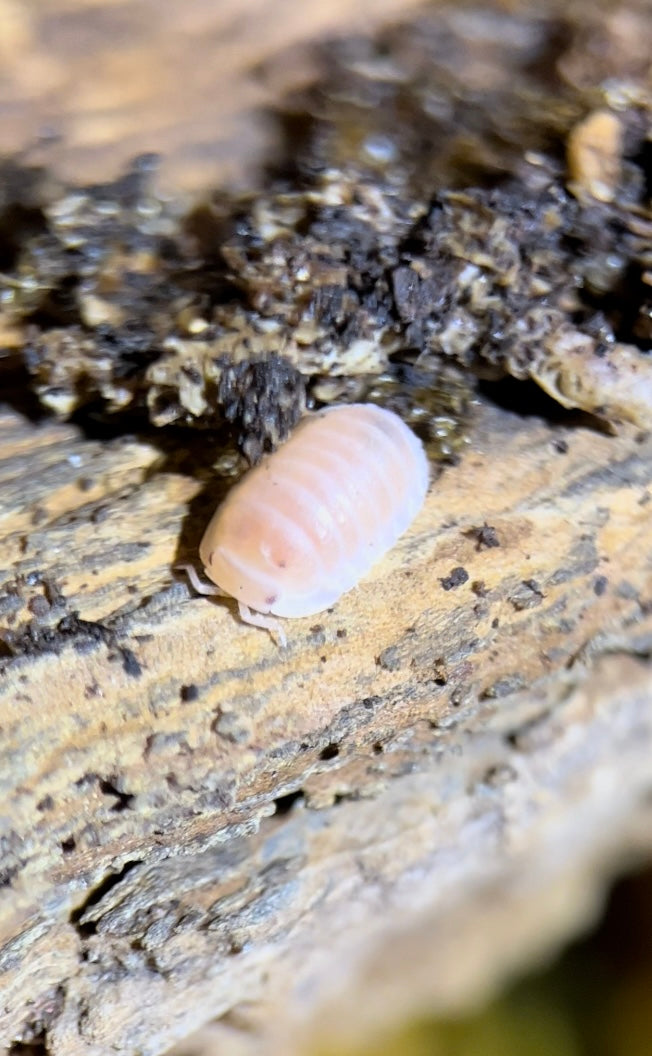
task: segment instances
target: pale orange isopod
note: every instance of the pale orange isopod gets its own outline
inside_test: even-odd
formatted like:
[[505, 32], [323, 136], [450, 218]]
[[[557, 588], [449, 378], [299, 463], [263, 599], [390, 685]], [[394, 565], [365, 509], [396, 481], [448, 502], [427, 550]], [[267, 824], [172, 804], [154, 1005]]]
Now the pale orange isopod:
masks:
[[192, 583], [204, 593], [223, 593], [239, 600], [241, 617], [248, 623], [279, 629], [269, 616], [304, 617], [326, 610], [361, 579], [407, 528], [424, 502], [429, 482], [428, 462], [421, 442], [396, 414], [374, 405], [355, 404], [326, 408], [306, 418], [282, 447], [267, 457], [234, 486], [209, 523], [198, 550], [207, 575], [219, 589], [202, 585], [190, 569]]

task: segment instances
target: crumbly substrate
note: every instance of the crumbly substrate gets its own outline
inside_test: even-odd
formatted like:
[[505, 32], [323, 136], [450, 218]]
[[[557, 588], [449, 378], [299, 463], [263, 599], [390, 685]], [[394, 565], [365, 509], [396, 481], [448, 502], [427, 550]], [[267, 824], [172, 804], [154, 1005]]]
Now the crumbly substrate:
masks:
[[[308, 404], [374, 399], [397, 410], [428, 439], [434, 457], [453, 459], [466, 437], [469, 410], [479, 379], [533, 380], [560, 405], [645, 428], [652, 408], [651, 97], [644, 64], [624, 40], [616, 13], [598, 19], [587, 2], [573, 5], [574, 23], [561, 35], [555, 4], [534, 20], [529, 11], [489, 12], [444, 7], [374, 38], [343, 42], [324, 48], [322, 80], [278, 114], [288, 148], [260, 192], [245, 199], [218, 193], [184, 213], [151, 190], [152, 159], [144, 158], [114, 183], [80, 189], [55, 187], [45, 174], [4, 165], [3, 239], [0, 329], [4, 346], [22, 358], [40, 402], [58, 415], [146, 416], [153, 426], [229, 427], [250, 463], [288, 436]], [[646, 12], [628, 4], [631, 34]]]

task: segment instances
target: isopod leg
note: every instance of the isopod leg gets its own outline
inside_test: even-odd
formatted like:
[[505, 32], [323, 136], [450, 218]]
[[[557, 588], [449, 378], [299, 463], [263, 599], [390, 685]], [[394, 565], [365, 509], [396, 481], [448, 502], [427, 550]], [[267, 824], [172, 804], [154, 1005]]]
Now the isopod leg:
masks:
[[287, 638], [284, 630], [280, 622], [274, 617], [252, 611], [245, 603], [239, 602], [239, 613], [241, 618], [244, 623], [260, 628], [268, 630], [277, 645], [283, 648], [287, 647]]
[[175, 571], [184, 572], [187, 576], [191, 585], [197, 593], [204, 595], [227, 597], [228, 595], [215, 585], [202, 582], [199, 577], [196, 570], [192, 565], [186, 564], [173, 567]]
[[[267, 630], [277, 645], [283, 648], [287, 646], [287, 638], [283, 628], [278, 620], [270, 616], [255, 612], [243, 603], [238, 602], [240, 617], [244, 623]], [[231, 597], [215, 585], [203, 582], [199, 577], [195, 568], [190, 564], [175, 566], [175, 571], [185, 572], [191, 585], [197, 593], [204, 595], [226, 597]]]

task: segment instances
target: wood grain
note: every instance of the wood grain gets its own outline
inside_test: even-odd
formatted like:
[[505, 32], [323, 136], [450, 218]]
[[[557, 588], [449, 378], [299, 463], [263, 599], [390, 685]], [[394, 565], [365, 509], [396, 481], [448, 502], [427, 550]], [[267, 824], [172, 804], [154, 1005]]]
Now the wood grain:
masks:
[[[467, 1007], [529, 964], [549, 955], [596, 914], [610, 878], [652, 852], [652, 437], [628, 432], [610, 437], [585, 420], [478, 403], [467, 452], [438, 477], [412, 530], [362, 584], [322, 617], [288, 622], [289, 649], [280, 652], [266, 633], [241, 624], [231, 603], [194, 597], [174, 564], [193, 559], [206, 522], [227, 484], [210, 473], [205, 437], [181, 433], [107, 437], [42, 418], [3, 374], [0, 440], [0, 1050], [55, 1056], [158, 1055], [178, 1041], [184, 1054], [199, 1051], [187, 1036], [214, 1020], [203, 1040], [222, 1056], [293, 1056], [368, 1039], [409, 1014]], [[136, 151], [163, 152], [162, 182], [174, 194], [227, 182], [247, 184], [273, 144], [273, 125], [255, 116], [315, 73], [310, 46], [326, 34], [363, 31], [413, 7], [409, 0], [292, 4], [289, 0], [135, 0], [0, 0], [1, 143], [47, 163], [57, 176], [80, 180], [112, 177]]]
[[[104, 442], [84, 439], [70, 426], [30, 423], [8, 409], [2, 419], [3, 567], [11, 569], [1, 597], [14, 648], [38, 596], [51, 598], [39, 630], [76, 612], [106, 629], [98, 638], [79, 628], [51, 643], [34, 633], [36, 653], [5, 659], [0, 694], [3, 733], [2, 801], [11, 805], [4, 836], [3, 866], [9, 897], [2, 904], [3, 1009], [0, 1021], [7, 1042], [36, 1002], [65, 994], [47, 1038], [53, 1052], [133, 1051], [141, 1030], [150, 1039], [142, 1051], [157, 1052], [189, 1029], [246, 1001], [264, 1008], [272, 990], [294, 972], [306, 942], [314, 943], [318, 986], [307, 1011], [301, 995], [278, 1029], [297, 1019], [311, 1025], [331, 997], [334, 949], [319, 939], [320, 927], [344, 934], [349, 958], [389, 940], [384, 930], [411, 933], [409, 899], [426, 916], [457, 921], [502, 874], [539, 884], [527, 860], [560, 875], [549, 912], [555, 920], [561, 891], [578, 872], [597, 877], [631, 847], [652, 775], [649, 748], [652, 719], [649, 666], [644, 659], [590, 673], [596, 657], [616, 651], [648, 657], [652, 643], [651, 440], [526, 419], [489, 405], [479, 408], [469, 454], [439, 477], [412, 529], [366, 581], [320, 619], [288, 621], [289, 648], [279, 651], [266, 633], [240, 624], [230, 604], [192, 597], [170, 569], [200, 533], [211, 489], [198, 504], [198, 482], [167, 465], [158, 448], [145, 439]], [[496, 966], [483, 960], [484, 976], [467, 952], [458, 990], [496, 978]], [[270, 943], [285, 965], [274, 985], [262, 981]], [[444, 982], [422, 987], [446, 1005], [456, 992], [447, 969]], [[493, 526], [500, 547], [479, 547], [477, 528]], [[452, 568], [463, 567], [470, 578], [456, 589], [443, 589]], [[395, 914], [378, 922], [380, 893], [398, 901]], [[526, 919], [527, 946], [549, 945]], [[331, 895], [333, 855], [345, 864]], [[569, 812], [583, 819], [581, 847]]]

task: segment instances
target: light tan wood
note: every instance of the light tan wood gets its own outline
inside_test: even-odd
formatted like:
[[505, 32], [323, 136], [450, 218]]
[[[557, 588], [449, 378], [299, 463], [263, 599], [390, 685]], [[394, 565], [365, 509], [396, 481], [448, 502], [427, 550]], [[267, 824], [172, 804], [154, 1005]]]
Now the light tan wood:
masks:
[[[334, 956], [330, 930], [342, 936], [341, 957], [366, 957], [393, 932], [411, 934], [413, 913], [460, 923], [503, 875], [539, 886], [541, 869], [551, 871], [550, 893], [538, 892], [536, 920], [548, 912], [557, 928], [540, 935], [529, 918], [518, 924], [536, 949], [588, 911], [572, 883], [577, 874], [599, 877], [615, 852], [629, 855], [651, 769], [649, 743], [652, 719], [649, 668], [641, 659], [616, 667], [598, 656], [612, 652], [648, 655], [652, 643], [650, 521], [652, 441], [561, 428], [486, 407], [478, 410], [472, 446], [460, 465], [441, 474], [413, 528], [370, 578], [321, 618], [288, 622], [289, 649], [280, 651], [265, 632], [240, 625], [230, 604], [192, 597], [171, 572], [179, 548], [197, 537], [203, 524], [186, 518], [198, 485], [185, 475], [167, 470], [156, 447], [142, 441], [88, 442], [66, 425], [31, 425], [10, 411], [2, 416], [3, 567], [11, 569], [3, 597], [5, 620], [23, 626], [43, 589], [29, 578], [45, 572], [49, 593], [66, 597], [40, 622], [54, 624], [72, 611], [111, 630], [93, 643], [81, 628], [61, 650], [4, 660], [0, 696], [3, 733], [3, 800], [8, 809], [3, 860], [9, 883], [2, 905], [3, 1035], [7, 1041], [37, 1002], [64, 986], [63, 1010], [51, 1027], [53, 1052], [134, 1051], [136, 1030], [148, 1031], [152, 1053], [210, 1017], [246, 1002], [263, 1008], [311, 945], [321, 983], [307, 1008], [300, 992], [279, 1029], [298, 1019], [308, 1031], [332, 989]], [[496, 966], [465, 954], [457, 977], [449, 971], [423, 995], [446, 1004], [494, 978]], [[474, 531], [486, 522], [495, 528], [501, 547], [479, 550]], [[456, 565], [467, 569], [469, 581], [447, 592], [441, 582]], [[273, 815], [283, 797], [302, 789], [303, 797], [288, 814]], [[279, 956], [278, 980], [262, 982], [269, 956]], [[379, 893], [397, 902], [397, 915], [380, 913]], [[344, 871], [330, 891], [335, 860]], [[98, 964], [106, 975], [98, 1000]]]
[[[173, 565], [192, 558], [223, 484], [207, 475], [204, 436], [171, 441], [162, 430], [147, 437], [87, 438], [74, 425], [32, 420], [4, 376], [0, 429], [0, 1049], [35, 1041], [48, 1056], [157, 1055], [214, 1019], [207, 1040], [221, 1056], [304, 1056], [306, 1049], [359, 1041], [415, 1012], [464, 1008], [540, 957], [550, 956], [597, 913], [610, 878], [652, 851], [652, 437], [629, 431], [611, 437], [586, 423], [555, 424], [480, 403], [461, 464], [443, 470], [414, 526], [366, 581], [323, 616], [287, 623], [289, 649], [280, 652], [266, 633], [241, 624], [232, 603], [195, 597]], [[0, 0], [3, 95], [0, 136], [5, 149], [25, 149], [48, 123], [65, 139], [31, 151], [66, 178], [109, 178], [136, 150], [164, 151], [163, 182], [174, 193], [226, 181], [248, 183], [272, 131], [254, 112], [311, 75], [310, 44], [326, 34], [367, 28], [413, 6], [406, 0], [294, 4], [287, 0], [225, 1]], [[482, 546], [478, 532], [492, 526], [500, 546]], [[452, 590], [443, 586], [459, 567], [469, 576]]]

